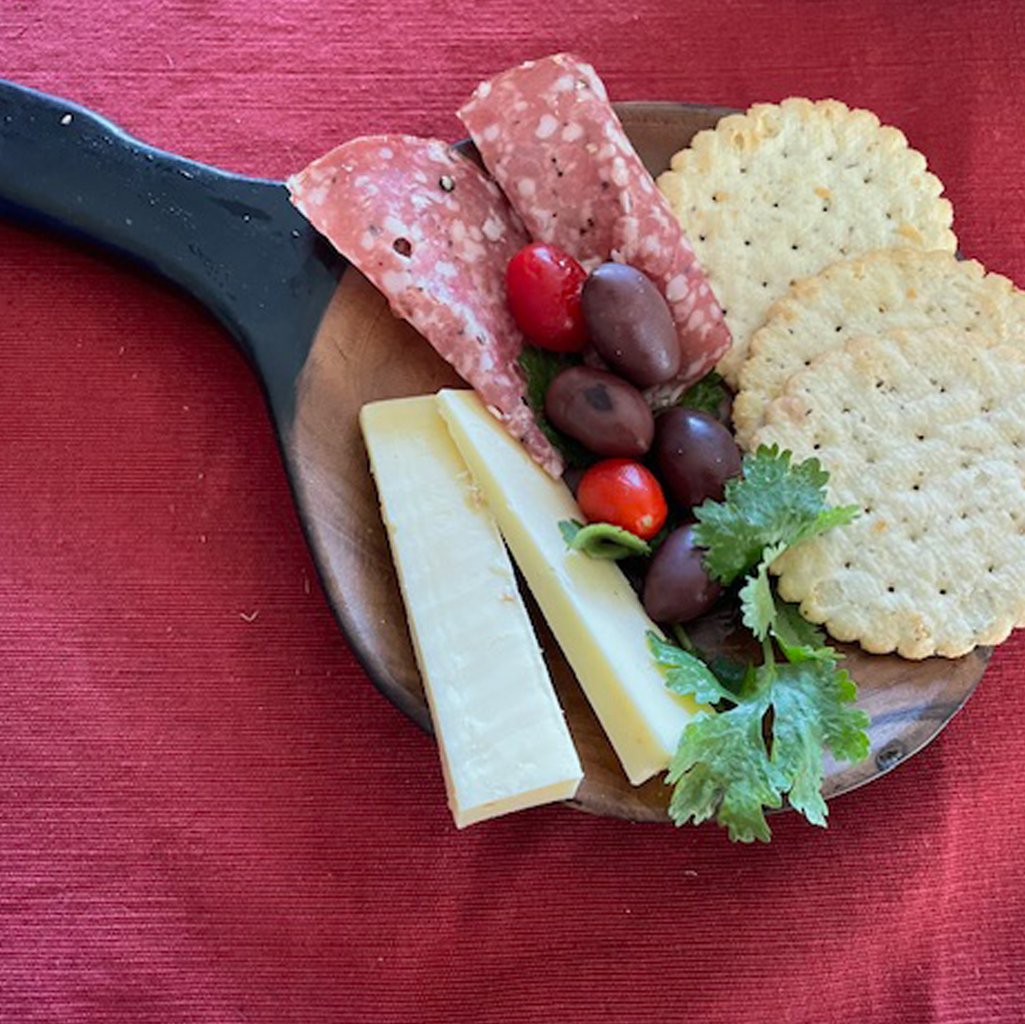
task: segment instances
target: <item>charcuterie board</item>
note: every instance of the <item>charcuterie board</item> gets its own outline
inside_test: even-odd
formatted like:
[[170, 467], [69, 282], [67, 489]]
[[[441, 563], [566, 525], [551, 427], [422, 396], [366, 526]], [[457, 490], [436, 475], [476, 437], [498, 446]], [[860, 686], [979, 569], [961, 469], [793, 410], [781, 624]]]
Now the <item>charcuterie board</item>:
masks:
[[[330, 602], [356, 654], [379, 690], [422, 727], [429, 728], [429, 718], [357, 421], [360, 408], [371, 400], [423, 393], [460, 384], [453, 372], [409, 326], [393, 317], [381, 295], [328, 248], [290, 204], [283, 184], [238, 177], [148, 148], [86, 110], [15, 86], [0, 85], [0, 211], [60, 229], [132, 256], [191, 293], [220, 319], [250, 358], [265, 387], [304, 528]], [[981, 648], [962, 659], [913, 662], [846, 649], [849, 670], [860, 686], [860, 702], [872, 715], [870, 758], [854, 766], [827, 766], [826, 796], [836, 795], [879, 776], [927, 744], [962, 706], [984, 671], [989, 651]], [[539, 615], [535, 621], [586, 774], [573, 805], [591, 812], [647, 821], [664, 821], [667, 789], [658, 778], [632, 788]], [[725, 109], [670, 103], [627, 103], [618, 108], [628, 134], [649, 170], [657, 174], [696, 131], [715, 124]], [[694, 628], [705, 646], [728, 648], [739, 639], [729, 616], [715, 615]]]

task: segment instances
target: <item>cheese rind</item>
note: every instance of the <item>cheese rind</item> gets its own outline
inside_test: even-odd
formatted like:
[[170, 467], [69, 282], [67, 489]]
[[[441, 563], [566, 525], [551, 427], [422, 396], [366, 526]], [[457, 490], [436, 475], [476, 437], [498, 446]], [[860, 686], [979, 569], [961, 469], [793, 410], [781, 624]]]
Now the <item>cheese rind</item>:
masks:
[[611, 561], [594, 559], [568, 550], [558, 528], [559, 520], [581, 518], [580, 510], [566, 485], [539, 470], [519, 444], [505, 433], [473, 392], [445, 390], [438, 393], [438, 407], [463, 458], [483, 494], [518, 565], [632, 783], [637, 785], [668, 766], [683, 730], [699, 709], [695, 702], [670, 692], [648, 649], [646, 632], [658, 632], [620, 569]]
[[450, 806], [458, 828], [524, 807], [573, 797], [583, 773], [499, 532], [430, 396], [373, 403], [362, 408], [360, 418], [405, 605], [409, 626], [438, 741]]

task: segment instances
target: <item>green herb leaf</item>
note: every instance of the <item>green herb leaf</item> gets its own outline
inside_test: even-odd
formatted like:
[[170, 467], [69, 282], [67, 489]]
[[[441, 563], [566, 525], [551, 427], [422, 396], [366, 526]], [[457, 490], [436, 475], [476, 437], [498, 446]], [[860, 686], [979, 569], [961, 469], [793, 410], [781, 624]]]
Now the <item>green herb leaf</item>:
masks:
[[729, 393], [721, 376], [713, 370], [693, 385], [677, 399], [676, 405], [701, 411], [713, 416], [717, 414], [729, 397]]
[[616, 560], [630, 557], [650, 555], [652, 549], [646, 542], [632, 533], [618, 526], [607, 523], [595, 523], [584, 525], [575, 520], [562, 520], [558, 525], [564, 541], [571, 550], [578, 551], [592, 558]]
[[539, 427], [551, 443], [563, 456], [568, 466], [576, 468], [585, 468], [597, 461], [597, 457], [574, 439], [562, 433], [549, 422], [545, 414], [545, 396], [552, 381], [563, 370], [579, 363], [579, 359], [528, 345], [521, 350], [518, 360], [526, 381], [526, 399]]
[[[857, 761], [868, 755], [867, 714], [853, 706], [857, 691], [846, 672], [837, 669], [834, 662], [809, 660], [798, 664], [767, 663], [754, 670], [754, 685], [744, 685], [744, 695], [728, 696], [736, 705], [715, 715], [698, 715], [685, 729], [666, 778], [674, 787], [669, 814], [677, 826], [693, 820], [696, 824], [713, 816], [729, 830], [730, 838], [741, 841], [770, 840], [771, 834], [762, 809], [781, 807], [784, 797], [812, 823], [824, 827], [828, 811], [821, 794], [824, 750], [829, 749], [838, 760]], [[766, 746], [764, 734], [766, 714], [771, 711], [771, 754]], [[657, 662], [667, 666], [672, 658], [663, 652]]]
[[859, 516], [862, 510], [856, 505], [847, 505], [828, 508], [816, 515], [814, 519], [799, 529], [793, 539], [789, 542], [791, 546], [825, 532], [837, 526], [847, 525]]
[[543, 412], [545, 396], [549, 387], [556, 376], [574, 363], [565, 356], [536, 347], [528, 345], [521, 350], [518, 361], [526, 380], [526, 397], [531, 408], [535, 413]]
[[756, 573], [748, 577], [738, 596], [741, 604], [742, 621], [759, 640], [764, 640], [770, 631], [775, 615], [773, 596], [767, 573], [767, 566], [763, 562]]
[[772, 629], [776, 619], [776, 605], [769, 578], [769, 568], [774, 560], [786, 549], [786, 544], [780, 544], [766, 550], [756, 572], [749, 577], [739, 593], [743, 623], [753, 632], [757, 639], [764, 640]]
[[731, 700], [736, 701], [737, 697], [750, 695], [756, 682], [756, 668], [749, 662], [743, 662], [721, 655], [716, 655], [708, 663], [710, 669], [730, 695]]
[[696, 824], [713, 817], [728, 829], [731, 840], [749, 842], [757, 839], [767, 842], [772, 836], [762, 808], [782, 806], [783, 777], [768, 755], [763, 737], [762, 723], [766, 708], [764, 701], [756, 700], [741, 704], [724, 713], [699, 715], [687, 725], [668, 770], [667, 780], [674, 788], [669, 807], [670, 818], [679, 826], [691, 820]]
[[574, 540], [579, 532], [584, 528], [584, 524], [577, 520], [562, 520], [557, 523], [562, 537], [567, 547], [572, 548]]
[[865, 729], [868, 724], [868, 715], [852, 706], [857, 691], [846, 672], [837, 670], [834, 663], [812, 661], [776, 666], [769, 696], [773, 710], [771, 761], [782, 776], [790, 804], [814, 824], [825, 827], [828, 811], [821, 794], [823, 771], [823, 749], [828, 748], [840, 760], [861, 760], [869, 754], [869, 742]]
[[831, 661], [838, 660], [837, 652], [830, 646], [826, 644], [825, 635], [820, 629], [803, 618], [796, 605], [774, 598], [776, 606], [772, 634], [787, 660], [793, 664], [808, 660]]
[[693, 512], [699, 523], [694, 530], [697, 543], [706, 548], [705, 567], [714, 578], [727, 585], [759, 563], [766, 548], [778, 545], [788, 546], [831, 527], [849, 521], [858, 510], [828, 509], [826, 490], [828, 475], [814, 458], [792, 466], [790, 451], [781, 451], [774, 445], [745, 456], [742, 463], [742, 476], [727, 482], [723, 502], [706, 501]]
[[[697, 543], [706, 548], [705, 567], [711, 575], [727, 584], [746, 575], [738, 594], [743, 622], [762, 644], [764, 659], [760, 666], [743, 666], [720, 657], [707, 667], [696, 654], [649, 635], [649, 646], [669, 688], [726, 708], [717, 714], [699, 716], [685, 728], [666, 778], [674, 787], [669, 814], [677, 824], [714, 818], [738, 841], [768, 840], [771, 834], [763, 810], [781, 806], [784, 797], [813, 824], [825, 826], [828, 809], [821, 794], [824, 750], [840, 760], [858, 761], [868, 755], [867, 715], [853, 706], [857, 690], [845, 671], [837, 668], [838, 652], [825, 643], [823, 632], [804, 620], [796, 607], [780, 600], [773, 591], [770, 567], [790, 547], [836, 526], [848, 523], [861, 511], [855, 507], [829, 508], [826, 491], [828, 475], [814, 458], [792, 465], [790, 452], [764, 447], [743, 459], [742, 476], [727, 483], [723, 502], [707, 502], [695, 510]], [[783, 653], [786, 663], [777, 663], [774, 643]]]
[[661, 638], [654, 632], [648, 630], [647, 637], [649, 649], [655, 662], [665, 677], [667, 688], [678, 694], [692, 697], [701, 703], [713, 704], [724, 699], [733, 700], [733, 696], [728, 690], [724, 689], [717, 678], [700, 658]]

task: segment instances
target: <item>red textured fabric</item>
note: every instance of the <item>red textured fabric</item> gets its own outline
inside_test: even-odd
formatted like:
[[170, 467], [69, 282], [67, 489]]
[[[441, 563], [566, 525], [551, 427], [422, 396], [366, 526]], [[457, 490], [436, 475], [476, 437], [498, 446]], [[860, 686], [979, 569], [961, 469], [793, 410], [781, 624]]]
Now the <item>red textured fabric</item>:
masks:
[[[828, 832], [780, 817], [771, 847], [731, 847], [719, 831], [634, 826], [549, 807], [457, 832], [450, 823], [433, 743], [375, 693], [335, 628], [303, 544], [256, 380], [203, 310], [140, 272], [64, 243], [0, 222], [0, 1020], [7, 1022], [633, 1021], [754, 1022], [1013, 1022], [1025, 1019], [1025, 901], [1022, 872], [1025, 737], [1020, 712], [1025, 640], [1001, 647], [979, 692], [936, 744], [884, 780], [835, 802]], [[569, 47], [594, 61], [616, 98], [673, 98], [739, 104], [793, 94], [835, 95], [901, 125], [948, 185], [963, 251], [1025, 283], [1025, 10], [1016, 2], [635, 1], [322, 2], [7, 0], [0, 10], [0, 74], [93, 106], [154, 144], [244, 172], [281, 177], [341, 140], [369, 130], [457, 134], [454, 110], [479, 78], [527, 57]]]

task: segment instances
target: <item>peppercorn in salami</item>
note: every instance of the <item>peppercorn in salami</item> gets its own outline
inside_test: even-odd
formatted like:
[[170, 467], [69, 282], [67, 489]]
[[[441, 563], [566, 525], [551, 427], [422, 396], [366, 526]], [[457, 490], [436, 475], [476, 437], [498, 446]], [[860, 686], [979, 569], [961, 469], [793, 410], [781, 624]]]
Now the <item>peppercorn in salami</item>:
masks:
[[509, 260], [529, 239], [496, 185], [474, 164], [441, 141], [398, 135], [359, 138], [336, 148], [288, 180], [292, 201], [321, 233], [386, 296], [394, 313], [410, 322], [477, 392], [491, 411], [551, 475], [561, 475], [563, 461], [538, 426], [525, 400], [525, 381], [517, 360], [524, 342], [505, 302], [504, 274]]
[[555, 244], [576, 258], [589, 270], [607, 259], [632, 265], [652, 279], [669, 303], [681, 348], [681, 366], [677, 376], [648, 393], [655, 402], [670, 400], [711, 369], [729, 347], [731, 338], [718, 302], [679, 224], [630, 143], [593, 68], [565, 53], [522, 64], [480, 85], [459, 113], [487, 166], [534, 239]]

